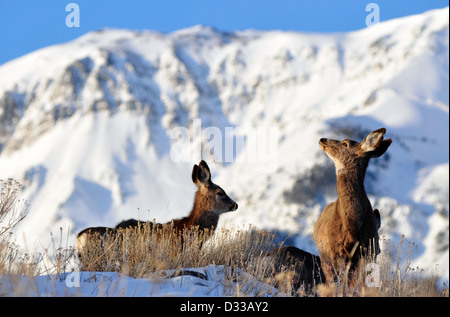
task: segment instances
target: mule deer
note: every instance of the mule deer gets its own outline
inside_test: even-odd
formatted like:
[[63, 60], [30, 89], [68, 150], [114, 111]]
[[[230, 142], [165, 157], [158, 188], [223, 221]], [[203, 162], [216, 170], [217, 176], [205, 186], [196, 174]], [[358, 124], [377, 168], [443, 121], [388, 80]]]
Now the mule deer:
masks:
[[[192, 210], [188, 216], [178, 219], [173, 220], [168, 223], [173, 223], [174, 229], [177, 231], [198, 226], [199, 230], [214, 230], [217, 226], [220, 215], [227, 212], [237, 210], [238, 206], [237, 203], [230, 198], [221, 187], [215, 184], [211, 180], [211, 175], [210, 170], [206, 162], [202, 160], [199, 165], [194, 165], [192, 173], [192, 181], [198, 188], [195, 197], [194, 204]], [[125, 228], [136, 227], [138, 224], [138, 220], [130, 219], [120, 222], [115, 228]]]
[[[221, 214], [231, 211], [235, 211], [238, 207], [237, 203], [230, 198], [221, 187], [215, 184], [211, 180], [211, 172], [206, 162], [202, 160], [198, 165], [194, 165], [192, 173], [192, 180], [198, 189], [195, 195], [194, 204], [192, 210], [188, 216], [168, 222], [167, 225], [171, 224], [178, 235], [185, 229], [197, 228], [202, 231], [212, 233], [216, 228]], [[105, 234], [109, 232], [114, 235], [121, 229], [138, 228], [142, 223], [135, 219], [129, 219], [121, 222], [113, 228], [102, 227], [86, 228], [77, 235], [76, 242], [76, 247], [80, 260], [82, 259], [83, 251], [89, 239], [102, 237]], [[148, 224], [152, 227], [156, 225], [159, 229], [163, 224], [154, 224], [150, 221]]]
[[319, 257], [310, 253], [292, 246], [285, 247], [281, 247], [274, 249], [267, 253], [267, 256], [272, 258], [274, 261], [274, 273], [275, 275], [283, 272], [287, 270], [292, 270], [294, 274], [291, 285], [294, 292], [297, 296], [298, 291], [303, 287], [305, 291], [311, 291], [316, 286], [325, 282], [325, 277], [321, 267], [321, 262]]
[[337, 200], [326, 206], [320, 215], [314, 227], [314, 238], [318, 249], [326, 279], [328, 283], [335, 281], [338, 276], [338, 272], [350, 265], [349, 269], [353, 270], [363, 254], [369, 251], [376, 256], [379, 252], [379, 241], [378, 231], [380, 224], [380, 216], [378, 210], [373, 210], [365, 191], [364, 184], [365, 172], [371, 158], [379, 157], [385, 153], [392, 141], [391, 139], [382, 140], [386, 130], [382, 128], [372, 132], [360, 143], [347, 139], [340, 141], [324, 138], [320, 139], [319, 144], [322, 150], [331, 158], [335, 165], [337, 177]]

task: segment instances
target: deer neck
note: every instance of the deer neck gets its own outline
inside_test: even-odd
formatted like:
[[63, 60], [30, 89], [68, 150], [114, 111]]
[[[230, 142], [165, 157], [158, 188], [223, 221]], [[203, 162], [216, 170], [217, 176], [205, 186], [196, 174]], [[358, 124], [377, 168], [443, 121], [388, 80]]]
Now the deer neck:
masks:
[[188, 218], [191, 225], [195, 226], [199, 226], [200, 229], [211, 229], [216, 228], [219, 220], [219, 215], [213, 212], [209, 206], [206, 199], [203, 198], [199, 192], [197, 192], [196, 195], [193, 208]]
[[343, 220], [344, 224], [347, 223], [347, 227], [360, 222], [366, 209], [371, 206], [367, 196], [364, 186], [364, 181], [367, 164], [358, 168], [341, 171], [337, 174], [338, 212]]

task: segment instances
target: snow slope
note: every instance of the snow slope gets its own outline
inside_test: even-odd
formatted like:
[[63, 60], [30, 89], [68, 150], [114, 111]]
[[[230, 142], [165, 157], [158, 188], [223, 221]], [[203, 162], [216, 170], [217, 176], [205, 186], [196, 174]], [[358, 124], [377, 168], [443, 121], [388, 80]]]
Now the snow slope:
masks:
[[[247, 224], [279, 232], [280, 239], [288, 237], [288, 242], [316, 254], [312, 235], [314, 222], [325, 205], [335, 199], [335, 176], [331, 162], [316, 144], [321, 137], [361, 139], [370, 131], [384, 126], [394, 141], [386, 156], [371, 161], [366, 178], [366, 186], [374, 207], [380, 210], [382, 218], [381, 235], [398, 242], [402, 235], [415, 243], [414, 264], [434, 271], [439, 265], [439, 274], [448, 279], [449, 271], [449, 186], [449, 93], [448, 12], [448, 8], [382, 23], [356, 32], [329, 34], [250, 30], [226, 33], [201, 25], [168, 34], [146, 31], [106, 29], [89, 33], [73, 41], [45, 48], [0, 66], [0, 178], [15, 178], [24, 184], [22, 197], [30, 203], [30, 213], [16, 230], [20, 239], [25, 234], [28, 250], [49, 244], [50, 233], [57, 237], [61, 227], [68, 235], [68, 244], [73, 244], [76, 232], [88, 226], [113, 225], [125, 218], [155, 219], [160, 222], [187, 215], [192, 206], [195, 189], [190, 176], [192, 165], [204, 157], [212, 169], [214, 182], [222, 186], [239, 205], [238, 211], [221, 217], [220, 226], [235, 226]], [[239, 144], [237, 138], [226, 134], [227, 128], [243, 131], [261, 131], [263, 137], [255, 146], [261, 155], [253, 159], [251, 143]], [[174, 159], [174, 134], [178, 131], [187, 131], [186, 152], [181, 163]], [[212, 144], [207, 132], [215, 132], [218, 137]], [[216, 145], [212, 156], [205, 144]]]

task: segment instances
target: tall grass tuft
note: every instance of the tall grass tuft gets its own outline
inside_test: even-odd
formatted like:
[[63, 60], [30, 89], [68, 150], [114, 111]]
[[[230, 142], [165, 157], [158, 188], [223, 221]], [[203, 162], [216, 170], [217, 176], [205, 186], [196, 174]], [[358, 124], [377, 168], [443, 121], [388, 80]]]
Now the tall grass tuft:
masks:
[[381, 239], [381, 252], [376, 259], [373, 255], [367, 255], [363, 257], [354, 272], [350, 275], [344, 270], [340, 272], [341, 280], [335, 283], [327, 285], [321, 285], [317, 287], [317, 293], [321, 296], [330, 296], [337, 297], [341, 296], [350, 297], [427, 297], [448, 296], [448, 285], [444, 285], [440, 288], [438, 284], [439, 279], [438, 272], [428, 272], [418, 267], [412, 267], [412, 260], [414, 252], [416, 247], [414, 242], [410, 242], [403, 235], [398, 245], [385, 238]]

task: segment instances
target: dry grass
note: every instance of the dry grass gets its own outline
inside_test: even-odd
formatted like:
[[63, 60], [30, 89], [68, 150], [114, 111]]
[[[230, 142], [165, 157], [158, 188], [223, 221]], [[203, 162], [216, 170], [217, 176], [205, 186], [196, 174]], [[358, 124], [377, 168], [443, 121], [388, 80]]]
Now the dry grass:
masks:
[[[357, 297], [374, 296], [379, 297], [448, 296], [448, 286], [437, 288], [438, 275], [425, 272], [418, 268], [412, 268], [410, 262], [415, 244], [403, 240], [398, 246], [388, 241], [383, 241], [384, 247], [376, 262], [376, 270], [372, 258], [365, 258], [352, 275], [345, 271], [341, 273], [341, 280], [331, 285], [318, 285], [310, 290], [292, 288], [296, 273], [287, 266], [282, 270], [276, 270], [273, 261], [266, 256], [267, 251], [274, 247], [273, 236], [268, 232], [246, 229], [233, 231], [225, 230], [217, 230], [213, 237], [205, 242], [205, 234], [197, 230], [186, 231], [181, 237], [176, 236], [172, 228], [154, 229], [146, 225], [139, 230], [124, 230], [119, 237], [108, 236], [103, 240], [91, 241], [89, 245], [89, 257], [85, 257], [85, 267], [101, 271], [116, 271], [135, 278], [164, 278], [188, 274], [193, 269], [214, 265], [223, 267], [223, 277], [222, 284], [224, 296], [330, 296]], [[40, 255], [21, 255], [16, 244], [4, 239], [0, 243], [0, 274], [23, 275], [35, 276], [39, 274], [65, 274], [75, 269], [70, 263], [77, 262], [74, 249], [55, 246]], [[275, 292], [267, 284], [278, 287], [279, 291]], [[47, 257], [47, 264], [42, 268]]]
[[20, 200], [18, 198], [22, 185], [18, 182], [12, 179], [5, 180], [0, 180], [0, 236], [1, 236], [10, 231], [21, 221], [25, 218], [29, 210], [28, 205], [26, 201]]
[[[0, 291], [5, 284], [17, 295], [21, 295], [21, 289], [13, 284], [23, 276], [36, 276], [42, 274], [55, 274], [64, 278], [68, 272], [80, 269], [91, 271], [116, 271], [135, 278], [163, 278], [193, 273], [193, 269], [215, 265], [222, 269], [222, 287], [224, 296], [368, 296], [391, 297], [432, 296], [449, 296], [448, 285], [437, 288], [438, 275], [434, 272], [425, 272], [419, 268], [411, 268], [411, 261], [416, 245], [404, 239], [397, 245], [387, 240], [381, 240], [382, 250], [376, 261], [370, 256], [365, 257], [353, 273], [341, 269], [339, 282], [329, 285], [322, 284], [309, 288], [293, 289], [294, 282], [298, 275], [288, 262], [280, 268], [271, 258], [267, 256], [267, 252], [275, 247], [274, 236], [268, 232], [246, 228], [239, 230], [216, 230], [214, 234], [195, 229], [187, 230], [179, 237], [170, 225], [160, 227], [144, 224], [137, 229], [120, 231], [118, 235], [108, 235], [103, 238], [99, 237], [91, 240], [84, 251], [82, 265], [79, 265], [75, 250], [67, 244], [55, 244], [52, 236], [49, 246], [41, 252], [22, 253], [12, 237], [11, 229], [26, 216], [28, 209], [27, 204], [17, 204], [17, 195], [20, 184], [11, 180], [2, 183], [0, 206], [0, 224], [4, 223], [0, 231]], [[61, 230], [59, 241], [65, 241]], [[275, 292], [272, 286], [276, 286], [279, 290]]]
[[[353, 275], [343, 269], [340, 276], [340, 281], [331, 285], [320, 284], [310, 289], [292, 289], [296, 274], [288, 265], [282, 270], [276, 268], [275, 263], [265, 255], [275, 246], [272, 235], [268, 232], [249, 229], [237, 230], [217, 230], [213, 237], [195, 229], [184, 232], [181, 238], [168, 226], [158, 230], [144, 224], [139, 230], [123, 230], [119, 236], [107, 236], [103, 241], [99, 239], [90, 241], [84, 262], [85, 269], [99, 271], [116, 271], [135, 278], [148, 278], [157, 279], [189, 274], [196, 268], [206, 267], [212, 264], [223, 268], [223, 296], [290, 296], [377, 297], [448, 296], [448, 286], [437, 288], [438, 276], [411, 266], [411, 260], [415, 246], [404, 239], [397, 245], [387, 240], [382, 241], [382, 252], [375, 263], [371, 257], [365, 257]], [[73, 249], [52, 243], [42, 253], [20, 254], [18, 245], [12, 242], [8, 233], [0, 241], [0, 274], [10, 276], [9, 283], [14, 283], [18, 275], [60, 274], [63, 278], [68, 272], [78, 269], [72, 265], [78, 262]], [[272, 285], [279, 289], [275, 293]]]
[[185, 232], [179, 238], [169, 225], [159, 230], [145, 224], [138, 230], [125, 230], [118, 236], [107, 236], [102, 243], [99, 238], [91, 242], [91, 252], [86, 267], [107, 271], [116, 270], [135, 278], [156, 277], [162, 271], [171, 270], [172, 276], [185, 273], [185, 268], [199, 268], [212, 264], [224, 266], [224, 284], [227, 296], [267, 295], [268, 288], [257, 289], [264, 282], [277, 287], [280, 291], [275, 295], [292, 296], [334, 296], [357, 297], [371, 296], [386, 297], [435, 296], [448, 296], [448, 287], [437, 289], [438, 276], [410, 266], [414, 245], [404, 239], [396, 246], [388, 240], [382, 240], [383, 250], [376, 261], [367, 255], [353, 273], [343, 270], [340, 275], [340, 281], [331, 285], [319, 285], [309, 290], [292, 288], [296, 274], [288, 264], [283, 270], [276, 269], [274, 262], [266, 256], [267, 252], [275, 246], [272, 235], [267, 232], [248, 229], [240, 230], [219, 230], [208, 240], [210, 234], [193, 229]]
[[[98, 236], [89, 241], [83, 252], [83, 266], [86, 270], [109, 271], [117, 271], [135, 278], [144, 278], [160, 276], [161, 271], [170, 271], [172, 276], [186, 274], [186, 268], [198, 268], [208, 266], [212, 264], [224, 267], [224, 287], [227, 295], [236, 295], [259, 294], [255, 287], [259, 285], [257, 277], [261, 277], [264, 281], [275, 274], [265, 255], [274, 245], [274, 236], [264, 231], [246, 230], [216, 230], [212, 238], [211, 233], [195, 229], [185, 230], [181, 235], [177, 235], [171, 225], [164, 225], [161, 229], [144, 223], [139, 229], [120, 230], [118, 235], [107, 235], [102, 239]], [[236, 289], [235, 281], [241, 285], [241, 289]]]
[[331, 285], [319, 285], [316, 290], [320, 296], [330, 296], [337, 297], [341, 296], [352, 297], [429, 297], [448, 296], [448, 285], [443, 285], [440, 288], [438, 284], [439, 277], [437, 272], [427, 272], [420, 268], [411, 266], [411, 261], [416, 247], [414, 243], [407, 241], [403, 236], [401, 240], [398, 244], [393, 244], [390, 240], [384, 239], [381, 240], [382, 248], [381, 252], [375, 260], [373, 256], [367, 256], [362, 259], [358, 266], [352, 274], [343, 269], [340, 275], [340, 281]]
[[11, 272], [23, 272], [23, 274], [34, 274], [34, 266], [29, 264], [30, 260], [28, 255], [21, 255], [19, 251], [19, 246], [13, 242], [11, 231], [17, 224], [25, 218], [29, 210], [27, 202], [17, 198], [23, 185], [12, 179], [5, 180], [0, 180], [0, 273]]

